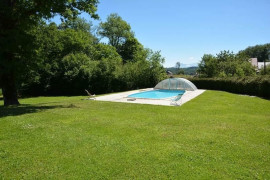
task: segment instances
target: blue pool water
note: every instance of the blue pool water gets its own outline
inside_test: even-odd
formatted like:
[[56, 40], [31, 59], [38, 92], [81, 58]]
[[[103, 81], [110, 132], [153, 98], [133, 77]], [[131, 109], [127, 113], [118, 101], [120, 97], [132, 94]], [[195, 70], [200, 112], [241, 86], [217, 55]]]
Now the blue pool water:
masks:
[[148, 91], [132, 94], [127, 97], [138, 98], [142, 98], [157, 99], [161, 99], [168, 98], [176, 96], [180, 94], [184, 94], [186, 92], [183, 90], [150, 90], [152, 91]]

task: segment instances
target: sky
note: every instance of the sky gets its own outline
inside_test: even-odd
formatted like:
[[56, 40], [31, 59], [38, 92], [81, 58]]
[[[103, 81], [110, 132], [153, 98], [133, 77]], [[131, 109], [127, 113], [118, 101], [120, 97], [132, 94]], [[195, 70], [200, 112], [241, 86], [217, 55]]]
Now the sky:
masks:
[[139, 41], [144, 47], [149, 48], [155, 51], [160, 51], [165, 60], [164, 67], [173, 67], [178, 61], [184, 64], [191, 64], [198, 63], [204, 54], [216, 54], [223, 50], [229, 50], [235, 52], [242, 50], [249, 46], [260, 44], [270, 43], [270, 0], [100, 0], [97, 13], [100, 17], [99, 21], [94, 20], [84, 13], [81, 17], [93, 22], [94, 26], [102, 22], [106, 21], [107, 16], [115, 12], [131, 25], [132, 30]]

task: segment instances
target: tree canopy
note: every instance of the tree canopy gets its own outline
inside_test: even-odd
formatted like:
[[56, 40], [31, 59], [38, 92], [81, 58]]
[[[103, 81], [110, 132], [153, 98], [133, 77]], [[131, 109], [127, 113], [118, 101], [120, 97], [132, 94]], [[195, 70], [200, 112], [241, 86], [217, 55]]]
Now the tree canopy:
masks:
[[117, 14], [114, 13], [114, 14], [109, 15], [106, 22], [101, 22], [100, 25], [99, 33], [101, 36], [102, 37], [107, 37], [109, 40], [109, 44], [115, 47], [116, 47], [117, 50], [119, 46], [123, 44], [131, 37], [133, 37], [133, 33], [129, 24], [125, 21]]
[[200, 76], [207, 77], [231, 77], [236, 76], [240, 77], [253, 75], [255, 74], [255, 70], [252, 66], [250, 62], [248, 62], [249, 58], [245, 56], [238, 54], [234, 54], [233, 52], [227, 51], [221, 51], [221, 52], [216, 55], [216, 56], [209, 54], [205, 54], [199, 64], [198, 72], [200, 73]]
[[129, 61], [136, 61], [140, 58], [145, 58], [147, 53], [144, 49], [142, 44], [136, 39], [134, 33], [131, 29], [131, 26], [125, 21], [117, 14], [114, 13], [109, 15], [106, 21], [107, 22], [101, 22], [99, 26], [98, 34], [103, 38], [107, 38], [109, 40], [108, 44], [111, 45], [116, 48], [117, 52], [120, 54], [123, 59], [124, 64], [125, 63]]
[[[135, 36], [129, 23], [124, 20], [117, 14], [113, 14], [109, 15], [105, 22], [100, 23], [98, 29], [98, 36], [93, 34], [93, 30], [92, 23], [78, 17], [82, 12], [86, 12], [93, 18], [99, 18], [96, 13], [98, 0], [61, 0], [57, 1], [51, 0], [46, 1], [40, 0], [15, 1], [13, 0], [2, 0], [0, 3], [0, 86], [2, 89], [4, 100], [4, 105], [13, 105], [19, 104], [17, 97], [19, 91], [19, 95], [81, 95], [87, 89], [97, 94], [141, 88], [152, 87], [158, 82], [166, 77], [165, 70], [162, 65], [165, 60], [161, 55], [160, 51], [153, 51], [144, 47]], [[259, 61], [264, 61], [268, 54], [269, 44], [250, 47], [236, 54], [228, 51], [223, 51], [216, 55], [205, 54], [200, 62], [198, 70], [202, 76], [209, 77], [225, 77], [254, 75], [254, 69], [248, 61], [249, 57], [258, 57]], [[49, 23], [45, 20], [48, 20], [56, 15], [61, 17], [62, 23], [58, 25], [54, 23]], [[108, 39], [108, 43], [101, 42], [99, 37]], [[180, 71], [180, 62], [177, 65]]]
[[71, 18], [64, 21], [58, 25], [54, 23], [49, 24], [41, 20], [34, 26], [28, 32], [32, 37], [34, 47], [32, 47], [33, 53], [31, 58], [27, 59], [26, 63], [20, 63], [27, 66], [23, 72], [16, 76], [16, 86], [20, 95], [38, 96], [39, 95], [81, 95], [85, 93], [84, 88], [96, 94], [127, 90], [138, 88], [151, 87], [161, 80], [165, 77], [165, 71], [162, 65], [164, 60], [159, 51], [155, 52], [149, 49], [145, 49], [141, 43], [133, 36], [129, 37], [117, 48], [109, 43], [99, 42], [99, 39], [93, 34], [92, 27], [92, 23], [80, 18]]
[[252, 46], [248, 47], [245, 49], [241, 51], [239, 51], [239, 54], [244, 55], [250, 58], [257, 58], [259, 62], [270, 61], [268, 57], [268, 55], [270, 48], [270, 43], [267, 43], [267, 44]]
[[34, 27], [38, 25], [43, 19], [48, 19], [53, 17], [56, 15], [60, 15], [63, 20], [69, 20], [77, 17], [81, 12], [85, 12], [91, 15], [92, 18], [98, 18], [97, 14], [95, 13], [97, 9], [98, 0], [78, 0], [74, 1], [64, 0], [60, 0], [56, 1], [52, 0], [31, 0], [25, 1], [3, 0], [0, 3], [0, 83], [2, 87], [5, 105], [19, 104], [17, 97], [17, 93], [18, 77], [25, 74], [24, 70], [27, 70], [35, 60], [36, 50], [37, 45], [36, 44], [35, 36], [33, 35]]

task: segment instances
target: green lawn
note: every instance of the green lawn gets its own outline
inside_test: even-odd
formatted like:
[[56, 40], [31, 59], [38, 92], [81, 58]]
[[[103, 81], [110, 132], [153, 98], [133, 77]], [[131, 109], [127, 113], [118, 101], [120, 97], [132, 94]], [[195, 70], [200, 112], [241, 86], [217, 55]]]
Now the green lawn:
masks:
[[270, 179], [270, 101], [255, 97], [241, 96], [224, 92], [214, 91], [208, 91], [180, 107], [173, 107], [92, 101], [82, 101], [80, 97], [45, 97], [21, 99], [22, 106], [5, 108], [0, 100], [0, 179], [182, 179]]

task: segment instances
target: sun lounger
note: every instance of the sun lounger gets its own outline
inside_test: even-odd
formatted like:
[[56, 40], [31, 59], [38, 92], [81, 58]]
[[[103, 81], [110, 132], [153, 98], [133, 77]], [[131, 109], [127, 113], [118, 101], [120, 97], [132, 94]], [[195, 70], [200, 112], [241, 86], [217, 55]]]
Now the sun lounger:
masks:
[[88, 99], [91, 100], [95, 100], [96, 98], [95, 99], [95, 94], [92, 95], [89, 91], [85, 89], [86, 93], [90, 96], [89, 97]]
[[181, 97], [182, 99], [183, 94], [180, 94], [175, 97], [171, 99], [171, 105], [180, 106], [182, 103]]

